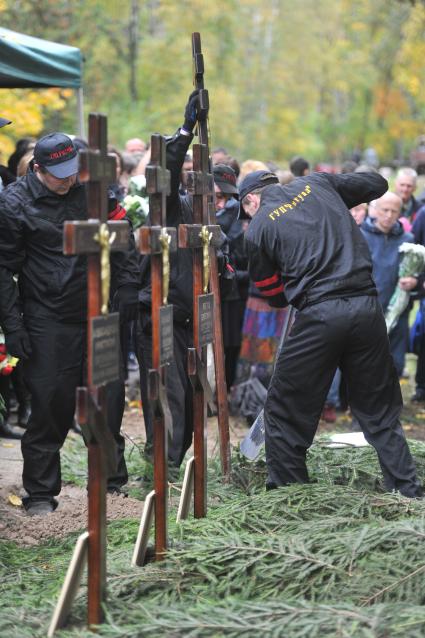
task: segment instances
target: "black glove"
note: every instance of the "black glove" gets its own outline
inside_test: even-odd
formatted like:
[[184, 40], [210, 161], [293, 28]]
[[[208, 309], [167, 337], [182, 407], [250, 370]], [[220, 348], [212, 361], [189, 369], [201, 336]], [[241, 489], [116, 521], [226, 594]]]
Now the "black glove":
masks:
[[29, 358], [32, 352], [32, 350], [29, 336], [25, 329], [22, 328], [15, 331], [5, 334], [5, 340], [6, 350], [8, 354], [12, 356], [20, 359], [25, 360]]
[[[188, 132], [192, 132], [195, 125], [198, 120], [205, 119], [209, 110], [200, 111], [199, 96], [200, 90], [196, 88], [190, 95], [185, 109], [184, 120], [183, 128]], [[207, 95], [206, 91], [204, 95]]]
[[139, 306], [138, 293], [138, 287], [131, 285], [125, 285], [118, 288], [117, 292], [116, 292], [113, 305], [115, 310], [119, 312], [121, 322], [135, 321], [138, 317]]

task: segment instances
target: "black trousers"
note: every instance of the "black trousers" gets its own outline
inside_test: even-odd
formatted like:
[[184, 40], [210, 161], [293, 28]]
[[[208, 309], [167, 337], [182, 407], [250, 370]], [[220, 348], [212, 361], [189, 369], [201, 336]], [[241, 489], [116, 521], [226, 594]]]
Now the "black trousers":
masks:
[[280, 486], [295, 482], [307, 482], [306, 452], [313, 440], [324, 403], [336, 368], [340, 367], [347, 385], [348, 401], [354, 416], [358, 421], [368, 442], [376, 449], [387, 490], [397, 490], [409, 497], [422, 496], [422, 490], [417, 478], [414, 464], [399, 419], [402, 406], [402, 399], [398, 378], [389, 350], [389, 344], [382, 310], [376, 297], [365, 296], [330, 300], [310, 306], [297, 313], [295, 322], [281, 352], [271, 381], [265, 406], [266, 442], [266, 454], [269, 477], [269, 487]]
[[[36, 500], [50, 499], [61, 491], [60, 451], [74, 418], [76, 388], [84, 383], [84, 373], [86, 358], [86, 328], [81, 324], [69, 324], [50, 320], [30, 318], [26, 326], [31, 340], [32, 354], [29, 360], [24, 363], [24, 374], [26, 383], [31, 395], [31, 414], [27, 428], [21, 442], [24, 463], [23, 470], [23, 485], [30, 498]], [[125, 442], [120, 433], [121, 422], [124, 408], [124, 382], [121, 380], [108, 385], [108, 426], [112, 432], [118, 447], [118, 466], [113, 476], [108, 477], [108, 488], [123, 486], [128, 479], [123, 453]]]
[[[166, 368], [166, 382], [167, 396], [173, 424], [173, 434], [168, 446], [168, 460], [179, 468], [187, 451], [191, 445], [193, 428], [193, 395], [191, 383], [187, 373], [187, 362], [188, 358], [187, 349], [193, 345], [192, 324], [180, 324], [174, 323], [174, 361]], [[152, 366], [152, 337], [150, 333], [150, 318], [142, 313], [142, 325], [146, 326], [144, 331], [139, 323], [137, 337], [137, 356], [139, 361], [141, 394], [146, 433], [146, 449], [150, 452], [153, 448], [153, 419], [149, 401], [147, 383], [148, 371]]]

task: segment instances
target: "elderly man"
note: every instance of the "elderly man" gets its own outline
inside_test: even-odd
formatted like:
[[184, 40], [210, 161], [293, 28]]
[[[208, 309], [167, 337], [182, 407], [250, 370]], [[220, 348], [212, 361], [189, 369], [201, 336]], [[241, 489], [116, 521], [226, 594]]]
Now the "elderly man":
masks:
[[[399, 219], [402, 207], [402, 200], [396, 193], [388, 192], [375, 201], [375, 219], [367, 218], [360, 228], [368, 244], [372, 259], [373, 267], [373, 277], [377, 288], [379, 300], [385, 314], [392, 295], [398, 284], [406, 290], [412, 290], [416, 284], [416, 280], [409, 281], [405, 278], [399, 282], [398, 270], [401, 256], [399, 252], [399, 248], [403, 242], [415, 242], [412, 234], [405, 231]], [[408, 339], [408, 308], [401, 316], [397, 324], [390, 333], [390, 350], [394, 360], [398, 376], [402, 376]]]
[[246, 177], [240, 185], [240, 199], [243, 211], [253, 218], [246, 233], [250, 277], [271, 305], [283, 306], [289, 303], [298, 309], [294, 324], [278, 358], [265, 403], [265, 439], [269, 489], [295, 482], [307, 482], [306, 452], [313, 440], [321, 413], [335, 370], [339, 365], [346, 381], [349, 404], [367, 440], [376, 448], [387, 490], [396, 490], [409, 497], [422, 496], [415, 468], [399, 419], [402, 403], [399, 381], [390, 354], [385, 322], [372, 277], [372, 264], [367, 244], [348, 209], [381, 197], [388, 188], [386, 180], [376, 173], [337, 174], [316, 173], [293, 180], [289, 185], [281, 186], [274, 174], [267, 171], [257, 171]]
[[409, 226], [405, 227], [406, 230], [410, 230], [411, 226], [419, 207], [419, 205], [414, 196], [417, 185], [417, 174], [415, 170], [408, 167], [403, 167], [397, 173], [395, 184], [395, 193], [401, 198], [402, 202], [401, 218], [405, 219], [409, 222]]

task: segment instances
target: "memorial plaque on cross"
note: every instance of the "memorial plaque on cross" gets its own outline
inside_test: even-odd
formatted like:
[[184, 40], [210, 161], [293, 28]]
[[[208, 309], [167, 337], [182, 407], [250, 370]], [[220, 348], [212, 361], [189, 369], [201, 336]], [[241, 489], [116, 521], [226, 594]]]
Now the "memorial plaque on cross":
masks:
[[64, 226], [64, 253], [68, 255], [87, 255], [87, 387], [77, 388], [77, 413], [88, 448], [88, 625], [95, 625], [103, 621], [102, 605], [106, 598], [106, 482], [108, 469], [115, 470], [115, 442], [107, 426], [106, 413], [106, 383], [119, 378], [119, 361], [120, 351], [118, 314], [108, 314], [110, 279], [110, 251], [128, 249], [130, 227], [127, 221], [108, 222], [108, 185], [116, 180], [116, 161], [114, 155], [107, 155], [107, 120], [104, 115], [91, 113], [89, 117], [89, 149], [80, 153], [80, 181], [87, 182], [88, 221], [67, 221]]
[[[219, 432], [221, 464], [223, 475], [227, 480], [230, 476], [230, 451], [229, 420], [227, 396], [227, 388], [225, 376], [224, 349], [222, 329], [220, 291], [216, 252], [214, 246], [210, 246], [210, 289], [214, 296], [214, 341], [213, 345], [214, 353], [216, 384], [216, 396]], [[194, 86], [199, 90], [200, 109], [198, 127], [198, 138], [200, 143], [206, 145], [208, 156], [210, 147], [209, 140], [210, 136], [207, 116], [209, 100], [208, 93], [204, 86], [204, 61], [201, 44], [201, 38], [199, 32], [193, 32], [192, 37], [192, 51]], [[215, 205], [215, 195], [213, 187], [209, 199], [208, 212], [210, 224], [216, 224]], [[212, 161], [209, 157], [210, 173], [212, 169]]]
[[[153, 414], [154, 478], [154, 493], [151, 500], [145, 504], [145, 508], [150, 507], [153, 501], [155, 514], [155, 560], [163, 559], [167, 546], [168, 488], [167, 476], [168, 438], [172, 432], [172, 423], [165, 386], [166, 378], [166, 366], [173, 358], [173, 308], [167, 302], [170, 269], [169, 254], [177, 249], [176, 229], [166, 227], [166, 198], [170, 191], [170, 172], [166, 167], [166, 150], [165, 139], [160, 134], [151, 135], [151, 160], [146, 169], [146, 183], [149, 196], [149, 217], [151, 225], [142, 227], [140, 231], [139, 249], [142, 254], [150, 255], [151, 262], [152, 318], [152, 367], [148, 374], [148, 390]], [[144, 554], [136, 551], [133, 564], [144, 564]], [[146, 538], [149, 532], [148, 528], [141, 531], [141, 538]], [[153, 517], [146, 515], [141, 519], [150, 523]]]

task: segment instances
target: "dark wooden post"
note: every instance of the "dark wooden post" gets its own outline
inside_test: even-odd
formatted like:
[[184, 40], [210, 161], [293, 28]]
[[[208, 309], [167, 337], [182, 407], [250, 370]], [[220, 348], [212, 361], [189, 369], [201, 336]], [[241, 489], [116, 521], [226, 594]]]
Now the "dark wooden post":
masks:
[[[215, 365], [217, 410], [218, 418], [221, 462], [223, 475], [229, 479], [231, 467], [230, 454], [229, 419], [228, 409], [227, 390], [225, 375], [224, 349], [222, 327], [220, 291], [216, 252], [212, 244], [210, 250], [210, 289], [214, 296], [214, 340], [213, 344]], [[196, 32], [192, 34], [192, 50], [195, 88], [200, 89], [199, 97], [200, 103], [200, 120], [197, 126], [199, 142], [207, 147], [207, 155], [209, 155], [209, 137], [208, 122], [205, 115], [208, 111], [209, 100], [208, 92], [204, 87], [204, 61], [201, 46], [200, 34]], [[210, 224], [216, 224], [214, 200], [215, 202], [214, 186], [209, 195], [208, 216]], [[209, 168], [212, 173], [212, 162], [209, 158]]]
[[64, 253], [70, 255], [87, 255], [88, 278], [87, 339], [87, 387], [77, 388], [77, 412], [88, 448], [88, 625], [94, 625], [103, 622], [102, 606], [106, 598], [106, 485], [107, 471], [115, 468], [116, 461], [114, 440], [107, 426], [106, 415], [106, 391], [105, 384], [119, 378], [119, 318], [117, 314], [108, 315], [110, 273], [109, 268], [109, 250], [125, 250], [129, 244], [129, 226], [127, 222], [108, 222], [108, 185], [116, 179], [116, 157], [107, 154], [107, 121], [105, 116], [92, 113], [89, 117], [89, 149], [80, 153], [81, 162], [80, 181], [88, 181], [88, 220], [84, 222], [66, 222], [64, 226]]
[[165, 367], [173, 358], [173, 307], [167, 303], [169, 276], [169, 252], [177, 249], [176, 228], [166, 228], [166, 197], [170, 192], [170, 171], [166, 169], [166, 154], [165, 139], [157, 134], [151, 136], [151, 160], [146, 169], [146, 180], [149, 197], [149, 213], [151, 225], [140, 229], [140, 252], [151, 256], [152, 321], [152, 368], [149, 372], [148, 389], [153, 415], [154, 455], [154, 496], [155, 518], [155, 560], [162, 559], [167, 547], [168, 485], [168, 436], [172, 430], [172, 422], [165, 387]]

